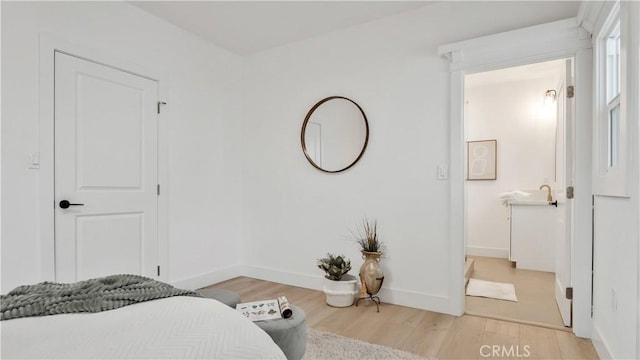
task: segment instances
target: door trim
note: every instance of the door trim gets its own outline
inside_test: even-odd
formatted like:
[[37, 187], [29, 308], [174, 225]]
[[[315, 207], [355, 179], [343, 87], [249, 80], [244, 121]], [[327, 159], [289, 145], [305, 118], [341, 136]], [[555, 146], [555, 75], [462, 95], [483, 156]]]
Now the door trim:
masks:
[[[148, 65], [141, 65], [92, 49], [88, 46], [79, 46], [42, 32], [39, 39], [39, 148], [40, 156], [38, 225], [40, 252], [40, 277], [42, 281], [55, 281], [55, 252], [54, 209], [55, 205], [54, 184], [54, 78], [55, 71], [54, 54], [57, 51], [105, 65], [133, 74], [157, 81], [159, 91], [158, 98], [165, 102], [169, 103], [166, 86], [168, 77], [160, 70]], [[169, 236], [168, 210], [169, 202], [168, 135], [168, 124], [171, 115], [169, 106], [165, 106], [158, 116], [158, 180], [163, 189], [158, 199], [158, 227], [159, 265], [162, 269], [159, 279], [166, 282], [169, 278]]]
[[[591, 42], [589, 34], [578, 26], [575, 17], [554, 22], [440, 46], [437, 53], [450, 61], [450, 227], [449, 231], [451, 239], [450, 252], [450, 313], [460, 315], [464, 313], [464, 259], [465, 229], [466, 221], [464, 208], [465, 190], [464, 182], [465, 160], [464, 144], [465, 139], [464, 118], [464, 75], [477, 72], [486, 71], [538, 62], [574, 57], [576, 61], [576, 84], [581, 95], [576, 101], [576, 118], [581, 128], [579, 135], [582, 139], [590, 138], [591, 126], [590, 100], [591, 96]], [[572, 270], [576, 298], [586, 303], [574, 306], [574, 332], [579, 336], [588, 338], [591, 334], [590, 297], [584, 290], [591, 288], [590, 265], [592, 254], [590, 243], [579, 237], [590, 231], [592, 221], [577, 213], [574, 219], [575, 237], [580, 241], [574, 241], [574, 262]], [[586, 176], [575, 190], [580, 192], [574, 202], [576, 208], [583, 208], [589, 204], [583, 204], [583, 197], [591, 195], [591, 148], [585, 142], [580, 142], [575, 153], [580, 153], [585, 157], [577, 161], [588, 168], [581, 170], [578, 166], [576, 176]]]

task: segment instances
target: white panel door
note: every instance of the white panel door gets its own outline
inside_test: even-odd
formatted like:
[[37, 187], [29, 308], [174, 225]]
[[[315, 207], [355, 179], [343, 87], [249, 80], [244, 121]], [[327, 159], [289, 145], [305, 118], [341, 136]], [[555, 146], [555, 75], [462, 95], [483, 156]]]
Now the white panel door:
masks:
[[[157, 278], [158, 254], [157, 197], [157, 142], [158, 120], [156, 108], [158, 99], [158, 82], [97, 63], [55, 52], [55, 258], [56, 282], [73, 282], [95, 277], [121, 273], [137, 274]], [[71, 203], [67, 208], [63, 201]]]
[[[566, 288], [571, 287], [572, 236], [573, 211], [572, 200], [567, 199], [565, 188], [574, 184], [574, 156], [575, 142], [574, 137], [575, 131], [574, 98], [567, 98], [566, 85], [558, 93], [558, 112], [557, 135], [563, 145], [556, 153], [556, 172], [561, 175], [557, 180], [558, 190], [556, 194], [556, 199], [558, 203], [558, 209], [556, 217], [556, 224], [555, 273], [555, 298], [565, 326], [572, 326], [572, 303], [566, 296]], [[566, 63], [565, 85], [573, 84], [573, 60], [569, 59]]]

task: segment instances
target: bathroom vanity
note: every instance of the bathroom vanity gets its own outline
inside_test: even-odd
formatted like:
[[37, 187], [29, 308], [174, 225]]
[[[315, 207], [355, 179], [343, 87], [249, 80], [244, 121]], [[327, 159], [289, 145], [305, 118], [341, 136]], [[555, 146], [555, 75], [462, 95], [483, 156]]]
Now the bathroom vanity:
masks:
[[556, 219], [555, 215], [556, 207], [549, 205], [547, 201], [539, 200], [517, 200], [509, 202], [510, 242], [509, 260], [515, 262], [517, 268], [531, 270], [555, 272], [555, 247]]

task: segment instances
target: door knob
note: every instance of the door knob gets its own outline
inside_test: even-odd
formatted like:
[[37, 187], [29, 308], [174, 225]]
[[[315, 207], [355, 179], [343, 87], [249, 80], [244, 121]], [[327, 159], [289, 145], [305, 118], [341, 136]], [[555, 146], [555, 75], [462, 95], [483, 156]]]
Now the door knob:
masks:
[[59, 204], [60, 208], [65, 209], [69, 208], [71, 206], [82, 206], [85, 204], [77, 203], [70, 203], [70, 202], [66, 200], [61, 200]]

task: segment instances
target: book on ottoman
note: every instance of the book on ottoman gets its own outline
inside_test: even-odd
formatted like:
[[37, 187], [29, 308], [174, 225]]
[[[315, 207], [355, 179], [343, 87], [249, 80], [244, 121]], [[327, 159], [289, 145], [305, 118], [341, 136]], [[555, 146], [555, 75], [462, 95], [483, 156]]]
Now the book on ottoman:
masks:
[[282, 296], [276, 299], [264, 300], [237, 304], [235, 309], [252, 321], [259, 321], [286, 318], [292, 317], [292, 311], [289, 302], [285, 296]]

